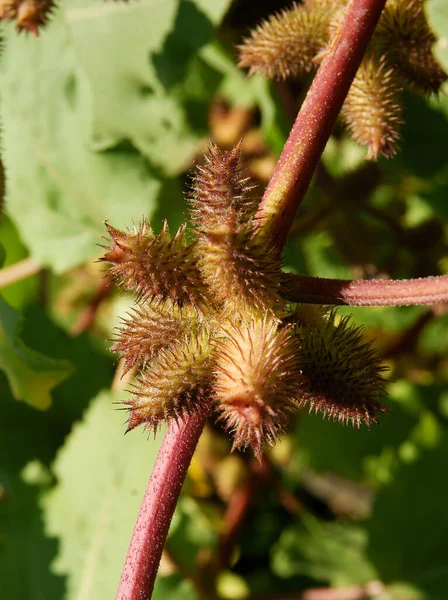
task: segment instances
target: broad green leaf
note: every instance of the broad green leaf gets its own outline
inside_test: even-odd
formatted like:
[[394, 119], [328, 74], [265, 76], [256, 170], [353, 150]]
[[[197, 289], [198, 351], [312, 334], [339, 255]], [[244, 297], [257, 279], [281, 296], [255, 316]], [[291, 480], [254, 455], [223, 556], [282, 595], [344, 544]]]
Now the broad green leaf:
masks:
[[324, 523], [308, 515], [304, 515], [301, 521], [296, 523], [285, 529], [277, 543], [272, 550], [272, 568], [278, 576], [286, 578], [296, 575], [307, 575], [318, 581], [326, 582], [334, 586], [340, 586], [365, 583], [376, 578], [376, 574], [366, 555], [367, 537], [365, 530], [361, 527], [341, 522]]
[[42, 516], [38, 503], [39, 494], [44, 487], [36, 485], [29, 485], [18, 475], [5, 478], [0, 473], [0, 598], [19, 600], [61, 600], [64, 596], [64, 579], [50, 571], [49, 566], [56, 555], [58, 547], [56, 540], [47, 537], [44, 532]]
[[433, 320], [427, 325], [419, 341], [419, 349], [426, 354], [434, 354], [442, 356], [446, 356], [448, 352], [448, 315], [443, 315]]
[[91, 336], [84, 334], [75, 339], [70, 337], [52, 323], [41, 307], [29, 307], [24, 316], [24, 326], [21, 338], [26, 345], [46, 355], [62, 357], [71, 363], [75, 370], [73, 375], [58, 385], [52, 392], [53, 403], [46, 411], [37, 411], [23, 402], [17, 402], [13, 397], [5, 374], [0, 372], [0, 401], [2, 418], [0, 420], [0, 470], [16, 474], [31, 460], [36, 459], [46, 466], [53, 460], [57, 451], [72, 428], [74, 421], [81, 418], [90, 401], [100, 390], [109, 385], [113, 375], [113, 361], [111, 356], [105, 356], [96, 348]]
[[137, 514], [158, 448], [160, 439], [147, 438], [145, 433], [138, 430], [127, 436], [123, 436], [125, 415], [113, 402], [122, 400], [124, 392], [115, 398], [108, 392], [103, 392], [94, 400], [83, 421], [75, 426], [66, 443], [56, 459], [54, 467], [58, 484], [44, 501], [45, 519], [49, 534], [58, 537], [60, 553], [53, 565], [55, 573], [67, 575], [67, 591], [66, 600], [78, 599], [91, 600], [114, 597]]
[[194, 5], [207, 16], [211, 23], [216, 25], [220, 23], [225, 14], [225, 13], [231, 4], [231, 0], [191, 0]]
[[[15, 264], [29, 256], [27, 250], [20, 239], [17, 229], [12, 221], [7, 215], [3, 215], [0, 220], [0, 238], [3, 250], [5, 254], [2, 266], [5, 267]], [[18, 310], [23, 310], [24, 306], [31, 303], [35, 298], [37, 294], [38, 275], [21, 280], [2, 288], [2, 296], [9, 305]]]
[[152, 600], [165, 600], [169, 599], [182, 600], [199, 600], [193, 589], [192, 584], [176, 575], [171, 575], [169, 576], [158, 576], [155, 585], [152, 597]]
[[305, 269], [302, 273], [320, 277], [348, 278], [352, 278], [353, 274], [349, 267], [343, 264], [340, 258], [328, 232], [321, 231], [310, 235], [291, 240], [288, 256], [291, 266], [296, 267], [297, 271], [300, 268], [302, 259], [305, 263]]
[[202, 506], [193, 499], [189, 497], [181, 497], [172, 522], [168, 538], [168, 542], [170, 550], [177, 558], [185, 569], [194, 569], [199, 550], [212, 549], [216, 546], [218, 539], [218, 534], [217, 525], [219, 521], [218, 518], [212, 519], [212, 515], [208, 515]]
[[49, 464], [57, 449], [63, 441], [64, 436], [69, 428], [62, 423], [57, 421], [51, 413], [54, 406], [46, 411], [36, 411], [23, 403], [17, 402], [13, 397], [5, 375], [0, 372], [0, 390], [2, 418], [0, 422], [0, 474], [2, 478], [8, 474], [18, 475], [21, 469], [32, 459], [36, 459], [45, 464]]
[[18, 36], [13, 28], [9, 28], [0, 71], [0, 88], [2, 93], [3, 147], [3, 158], [8, 175], [7, 208], [32, 256], [38, 263], [62, 272], [92, 257], [98, 251], [95, 247], [104, 233], [104, 220], [108, 219], [114, 225], [120, 227], [153, 211], [159, 185], [153, 170], [139, 153], [123, 146], [110, 152], [99, 154], [89, 149], [88, 144], [92, 114], [92, 93], [88, 79], [80, 67], [70, 34], [66, 27], [60, 10], [39, 40], [28, 36]]
[[446, 71], [448, 71], [448, 14], [447, 5], [445, 0], [428, 0], [425, 4], [425, 9], [432, 28], [434, 31], [438, 39], [434, 47], [434, 52], [437, 59]]
[[166, 173], [175, 174], [189, 165], [196, 148], [198, 137], [204, 133], [196, 130], [194, 118], [198, 85], [204, 77], [207, 84], [204, 95], [199, 103], [204, 117], [216, 83], [209, 79], [210, 72], [202, 70], [199, 80], [191, 77], [191, 70], [197, 70], [196, 54], [207, 43], [213, 34], [214, 24], [218, 22], [229, 4], [229, 0], [220, 0], [195, 2], [174, 0], [155, 1], [147, 0], [126, 4], [106, 4], [100, 9], [87, 0], [77, 0], [65, 11], [65, 19], [83, 68], [88, 77], [92, 95], [93, 115], [91, 130], [92, 147], [99, 149], [112, 148], [124, 140], [128, 141], [155, 165]]
[[[53, 395], [55, 400], [49, 410], [52, 420], [57, 421], [59, 429], [64, 429], [63, 435], [69, 429], [74, 421], [81, 418], [92, 397], [96, 396], [101, 389], [110, 385], [115, 369], [113, 356], [110, 352], [105, 353], [101, 345], [90, 335], [86, 333], [74, 339], [55, 325], [43, 309], [39, 306], [32, 306], [26, 311], [23, 333], [23, 339], [26, 344], [47, 355], [61, 357], [73, 364], [76, 370], [72, 376], [63, 382], [54, 390]], [[45, 337], [41, 334], [45, 330]]]
[[376, 485], [390, 481], [400, 463], [420, 453], [422, 448], [431, 447], [438, 441], [439, 426], [431, 409], [437, 409], [442, 390], [439, 386], [423, 387], [412, 386], [404, 380], [389, 386], [389, 396], [383, 400], [391, 412], [380, 417], [381, 425], [373, 425], [369, 430], [365, 427], [357, 429], [326, 420], [319, 415], [310, 414], [302, 416], [298, 424], [294, 438], [294, 453], [296, 461], [320, 472], [335, 472], [342, 476], [354, 479], [368, 479]]
[[4, 370], [8, 378], [13, 393], [17, 400], [21, 400], [36, 408], [43, 410], [47, 409], [51, 403], [51, 390], [68, 377], [72, 372], [72, 365], [66, 361], [51, 359], [26, 347], [19, 337], [23, 323], [23, 319], [15, 310], [10, 307], [0, 298], [0, 368]]
[[423, 98], [415, 95], [405, 94], [405, 110], [406, 118], [402, 130], [402, 141], [400, 145], [400, 151], [394, 161], [385, 161], [384, 168], [394, 176], [402, 177], [403, 172], [410, 172], [415, 176], [422, 178], [429, 178], [434, 177], [446, 167], [447, 163], [446, 147], [444, 141], [448, 135], [448, 120], [446, 112], [441, 102], [428, 102]]
[[421, 590], [423, 598], [430, 600], [445, 600], [448, 587], [448, 548], [446, 542], [448, 527], [447, 499], [448, 495], [448, 484], [445, 476], [448, 448], [446, 430], [443, 441], [434, 449], [423, 452], [418, 460], [403, 466], [397, 473], [390, 485], [382, 487], [377, 497], [372, 516], [368, 524], [369, 538], [369, 556], [378, 572], [380, 579], [386, 583], [405, 582]]

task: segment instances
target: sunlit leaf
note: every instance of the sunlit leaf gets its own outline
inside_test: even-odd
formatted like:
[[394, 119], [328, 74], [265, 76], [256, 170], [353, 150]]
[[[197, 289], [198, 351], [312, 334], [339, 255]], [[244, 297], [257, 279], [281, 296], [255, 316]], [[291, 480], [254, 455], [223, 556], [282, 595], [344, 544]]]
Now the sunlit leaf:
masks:
[[72, 366], [66, 361], [52, 359], [26, 347], [19, 337], [23, 323], [22, 317], [15, 310], [10, 307], [0, 298], [0, 367], [5, 371], [15, 398], [24, 401], [34, 407], [43, 410], [47, 409], [51, 403], [51, 390], [68, 377], [72, 372]]

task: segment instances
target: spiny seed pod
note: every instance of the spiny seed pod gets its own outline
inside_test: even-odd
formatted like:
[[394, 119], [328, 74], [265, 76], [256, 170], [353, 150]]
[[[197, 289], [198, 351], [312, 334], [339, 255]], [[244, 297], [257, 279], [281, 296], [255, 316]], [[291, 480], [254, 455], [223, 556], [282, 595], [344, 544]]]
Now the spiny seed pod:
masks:
[[[434, 57], [432, 50], [435, 37], [429, 26], [424, 11], [424, 0], [388, 0], [369, 48], [369, 52], [361, 66], [343, 110], [347, 124], [355, 139], [368, 147], [368, 158], [377, 159], [380, 154], [389, 158], [396, 153], [402, 112], [399, 103], [399, 92], [403, 83], [425, 93], [438, 92], [448, 76]], [[240, 48], [240, 66], [249, 67], [251, 73], [257, 72], [274, 79], [297, 79], [315, 68], [324, 56], [341, 20], [348, 0], [304, 0], [302, 3], [271, 17], [255, 29]]]
[[435, 59], [432, 49], [436, 39], [430, 27], [425, 14], [423, 0], [388, 0], [382, 14], [372, 41], [372, 46], [387, 57], [387, 61], [394, 69], [397, 75], [401, 75], [409, 85], [426, 94], [439, 92], [442, 84], [447, 80], [447, 74]]
[[172, 419], [179, 419], [184, 414], [193, 412], [199, 403], [206, 402], [210, 395], [210, 387], [213, 369], [210, 356], [212, 350], [209, 333], [203, 329], [194, 335], [186, 335], [183, 339], [179, 339], [168, 348], [160, 351], [157, 358], [157, 362], [143, 370], [138, 377], [136, 383], [133, 387], [133, 396], [131, 400], [124, 403], [129, 406], [128, 432], [141, 424], [144, 424], [148, 431], [156, 433], [159, 425]]
[[54, 7], [54, 2], [51, 0], [0, 0], [0, 19], [15, 21], [19, 31], [26, 30], [37, 36], [39, 27], [46, 25]]
[[290, 9], [286, 9], [277, 14], [271, 16], [257, 27], [239, 48], [240, 54], [239, 67], [249, 67], [251, 74], [260, 73], [272, 79], [284, 80], [290, 78], [296, 78], [317, 68], [312, 60], [319, 54], [329, 41], [328, 27], [333, 13], [344, 1], [340, 0], [306, 0], [300, 4], [294, 4]]
[[305, 403], [331, 417], [358, 424], [376, 420], [376, 413], [384, 411], [377, 398], [384, 385], [378, 358], [361, 337], [360, 330], [349, 326], [345, 318], [336, 326], [334, 313], [326, 320], [323, 308], [290, 306], [279, 294], [284, 284], [278, 253], [261, 240], [252, 208], [246, 214], [242, 203], [249, 184], [238, 169], [238, 152], [222, 153], [213, 148], [209, 159], [195, 180], [194, 195], [190, 202], [196, 237], [194, 244], [187, 245], [184, 226], [172, 239], [166, 225], [157, 237], [145, 221], [137, 231], [125, 233], [108, 226], [109, 242], [104, 260], [110, 263], [110, 272], [128, 289], [137, 292], [140, 304], [124, 323], [116, 338], [114, 350], [122, 355], [126, 369], [141, 367], [131, 398], [126, 404], [129, 410], [128, 431], [142, 424], [155, 433], [161, 422], [180, 418], [208, 402], [216, 402], [220, 419], [234, 435], [234, 448], [252, 447], [259, 460], [264, 443], [272, 444], [288, 420], [289, 413]]
[[228, 234], [233, 232], [237, 226], [248, 220], [256, 210], [256, 204], [250, 199], [249, 194], [254, 187], [251, 183], [249, 177], [245, 176], [240, 167], [240, 143], [235, 148], [227, 152], [221, 152], [216, 145], [211, 145], [204, 165], [198, 167], [193, 181], [192, 192], [188, 199], [192, 221], [196, 228], [199, 235], [203, 233]]
[[136, 292], [139, 301], [157, 297], [162, 300], [168, 298], [180, 305], [187, 303], [201, 304], [203, 300], [203, 287], [196, 264], [196, 258], [192, 245], [188, 246], [185, 235], [185, 226], [181, 227], [173, 238], [170, 234], [167, 223], [164, 223], [161, 233], [156, 236], [147, 222], [143, 221], [139, 230], [132, 232], [125, 233], [106, 224], [110, 239], [109, 246], [104, 246], [107, 251], [105, 255], [101, 260], [111, 264], [110, 272], [114, 279], [118, 280], [126, 289]]
[[215, 303], [232, 312], [239, 312], [247, 306], [264, 310], [268, 306], [278, 306], [282, 303], [278, 293], [281, 279], [280, 259], [273, 248], [266, 247], [266, 243], [258, 241], [255, 226], [248, 222], [257, 207], [248, 197], [248, 193], [252, 188], [247, 177], [243, 175], [239, 166], [240, 145], [228, 152], [222, 152], [212, 145], [205, 166], [199, 168], [193, 184], [193, 192], [189, 200], [193, 222], [196, 227], [198, 264], [203, 279]]
[[324, 319], [328, 316], [329, 311], [329, 307], [311, 304], [291, 304], [285, 312], [285, 316], [282, 318], [282, 322], [287, 325], [294, 324], [305, 324], [309, 327], [319, 327]]
[[377, 160], [382, 155], [389, 158], [396, 154], [399, 137], [399, 127], [403, 124], [402, 111], [399, 101], [400, 87], [392, 69], [387, 67], [384, 58], [378, 61], [372, 55], [364, 59], [356, 75], [342, 109], [342, 114], [354, 139], [361, 144], [368, 146], [367, 159]]
[[258, 310], [264, 310], [269, 307], [276, 309], [282, 308], [284, 303], [279, 294], [282, 277], [280, 258], [273, 248], [269, 248], [265, 242], [258, 241], [253, 229], [247, 226], [240, 228], [233, 233], [225, 236], [210, 234], [203, 238], [198, 245], [201, 255], [199, 266], [202, 276], [215, 300], [224, 307], [226, 311], [235, 312], [243, 311], [247, 309]]
[[155, 299], [134, 309], [128, 318], [123, 320], [123, 325], [117, 333], [112, 350], [120, 355], [124, 363], [124, 373], [136, 366], [140, 365], [144, 370], [149, 363], [155, 359], [161, 350], [168, 347], [172, 342], [185, 334], [198, 328], [198, 314], [189, 304], [181, 308], [170, 301], [160, 302]]
[[369, 343], [363, 340], [362, 329], [349, 324], [349, 318], [345, 317], [336, 325], [334, 311], [327, 320], [323, 320], [319, 326], [314, 325], [309, 327], [305, 324], [298, 328], [298, 334], [301, 340], [300, 359], [301, 381], [301, 404], [309, 403], [310, 409], [343, 423], [351, 423], [358, 426], [363, 422], [369, 426], [371, 422], [377, 422], [377, 413], [387, 412], [377, 398], [384, 390], [384, 380], [380, 374], [386, 369], [380, 365], [380, 359]]
[[274, 444], [278, 434], [287, 423], [289, 413], [296, 408], [294, 401], [297, 390], [297, 367], [298, 347], [290, 325], [279, 329], [279, 321], [266, 313], [263, 319], [254, 319], [247, 324], [229, 325], [225, 330], [225, 337], [217, 343], [216, 356], [216, 373], [215, 396], [219, 404], [220, 420], [224, 421], [227, 430], [232, 431], [234, 439], [233, 449], [251, 447], [260, 460], [263, 443]]

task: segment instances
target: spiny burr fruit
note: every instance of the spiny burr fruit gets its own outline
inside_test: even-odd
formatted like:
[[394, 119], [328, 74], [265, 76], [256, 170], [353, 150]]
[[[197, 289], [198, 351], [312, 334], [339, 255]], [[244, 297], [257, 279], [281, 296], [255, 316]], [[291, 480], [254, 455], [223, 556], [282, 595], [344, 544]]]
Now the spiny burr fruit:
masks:
[[154, 433], [163, 421], [176, 420], [206, 403], [214, 408], [217, 418], [233, 436], [233, 449], [251, 447], [260, 460], [264, 444], [273, 444], [290, 419], [291, 414], [304, 405], [340, 421], [369, 425], [383, 409], [378, 399], [383, 390], [379, 358], [363, 340], [360, 330], [348, 325], [346, 318], [337, 324], [333, 313], [328, 317], [322, 309], [288, 304], [282, 297], [284, 277], [277, 251], [262, 237], [254, 217], [257, 205], [250, 196], [252, 185], [239, 168], [239, 148], [224, 153], [212, 146], [204, 165], [198, 168], [189, 200], [190, 220], [193, 224], [190, 242], [184, 227], [172, 238], [165, 223], [160, 234], [155, 234], [147, 222], [127, 233], [107, 225], [109, 237], [104, 260], [110, 264], [110, 271], [126, 291], [135, 291], [137, 307], [125, 320], [115, 337], [114, 350], [121, 355], [125, 369], [139, 368], [130, 398], [125, 404], [129, 412], [128, 431], [141, 424]]
[[51, 0], [0, 0], [0, 20], [15, 21], [19, 31], [25, 30], [30, 32], [37, 36], [40, 28], [46, 25], [49, 19], [55, 3]]
[[[387, 0], [376, 30], [342, 110], [343, 117], [355, 140], [368, 147], [367, 158], [375, 160], [381, 155], [389, 158], [395, 154], [398, 148], [399, 132], [402, 121], [402, 110], [399, 100], [401, 91], [407, 87], [424, 94], [438, 93], [448, 76], [435, 58], [432, 49], [436, 39], [427, 20], [424, 10], [424, 0]], [[332, 37], [337, 30], [348, 0], [303, 0], [303, 2], [270, 17], [255, 28], [240, 47], [240, 66], [249, 68], [249, 73], [259, 73], [273, 79], [281, 80], [302, 78], [305, 73], [317, 70], [319, 63], [325, 55]]]
[[292, 326], [281, 327], [281, 322], [268, 313], [262, 318], [256, 318], [247, 323], [231, 324], [225, 328], [226, 334], [217, 345], [215, 394], [218, 402], [218, 410], [226, 428], [232, 431], [234, 436], [234, 448], [252, 447], [256, 456], [260, 458], [264, 441], [273, 445], [279, 431], [287, 424], [289, 414], [297, 408], [296, 398], [299, 390], [298, 364], [299, 348], [298, 341], [293, 334]]
[[373, 422], [377, 422], [377, 413], [385, 412], [385, 408], [378, 402], [378, 391], [384, 391], [384, 381], [381, 374], [384, 369], [370, 343], [364, 342], [362, 329], [349, 324], [349, 318], [345, 317], [335, 323], [336, 313], [332, 311], [327, 318], [313, 324], [302, 322], [297, 324], [297, 334], [301, 341], [300, 357], [301, 373], [300, 383], [303, 403], [309, 403], [310, 409], [343, 423], [351, 423], [358, 426], [363, 422], [368, 426]]

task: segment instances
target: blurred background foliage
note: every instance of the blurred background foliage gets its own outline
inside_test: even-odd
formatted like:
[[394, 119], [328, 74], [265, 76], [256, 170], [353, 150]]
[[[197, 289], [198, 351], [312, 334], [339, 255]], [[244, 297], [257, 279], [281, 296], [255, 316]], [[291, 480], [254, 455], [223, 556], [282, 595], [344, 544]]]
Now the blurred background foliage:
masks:
[[[114, 404], [127, 397], [108, 349], [111, 332], [133, 301], [113, 290], [97, 262], [105, 220], [122, 229], [148, 217], [157, 229], [166, 217], [174, 230], [184, 218], [184, 197], [193, 165], [200, 160], [211, 139], [226, 149], [242, 138], [243, 162], [263, 193], [305, 90], [290, 84], [271, 84], [257, 76], [250, 78], [236, 67], [236, 45], [261, 18], [290, 3], [271, 0], [136, 0], [126, 3], [85, 0], [63, 0], [39, 38], [17, 34], [13, 26], [5, 26], [0, 71], [2, 102], [2, 160], [6, 175], [5, 204], [0, 226], [2, 268], [22, 262], [36, 266], [28, 277], [7, 286], [2, 282], [0, 305], [0, 599], [5, 600], [95, 600], [114, 597], [135, 518], [162, 435], [149, 440], [142, 430], [123, 437], [125, 416]], [[429, 307], [340, 309], [364, 326], [388, 367], [388, 409], [377, 428], [356, 430], [304, 413], [297, 415], [290, 431], [259, 465], [250, 454], [229, 454], [230, 443], [216, 426], [207, 425], [194, 458], [170, 532], [154, 597], [192, 600], [202, 598], [299, 598], [304, 589], [353, 586], [359, 597], [386, 600], [445, 600], [448, 596], [448, 480], [448, 314], [446, 305]], [[286, 270], [324, 277], [362, 278], [416, 277], [448, 273], [448, 95], [427, 100], [407, 94], [401, 151], [394, 160], [366, 163], [363, 151], [337, 125], [297, 218], [285, 252]], [[427, 11], [439, 39], [436, 51], [441, 63], [448, 69], [448, 6], [444, 0], [426, 0]]]

